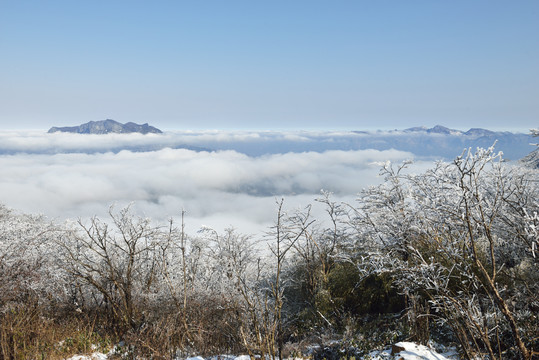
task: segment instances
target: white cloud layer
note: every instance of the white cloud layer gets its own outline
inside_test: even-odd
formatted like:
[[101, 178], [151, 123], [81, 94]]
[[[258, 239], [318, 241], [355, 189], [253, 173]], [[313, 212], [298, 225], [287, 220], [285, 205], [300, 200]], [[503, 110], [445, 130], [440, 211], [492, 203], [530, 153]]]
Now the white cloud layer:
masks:
[[[243, 232], [252, 233], [263, 231], [272, 223], [275, 215], [275, 199], [284, 197], [288, 208], [306, 205], [313, 202], [322, 189], [334, 192], [337, 200], [352, 201], [361, 188], [378, 182], [379, 162], [389, 160], [397, 162], [412, 158], [412, 154], [394, 150], [381, 151], [375, 150], [333, 151], [275, 154], [253, 157], [234, 151], [200, 152], [184, 149], [163, 148], [159, 150], [143, 152], [121, 151], [114, 153], [11, 154], [0, 156], [0, 203], [25, 212], [41, 213], [57, 219], [97, 216], [105, 216], [109, 205], [123, 206], [132, 202], [138, 212], [160, 221], [179, 215], [183, 208], [187, 211], [187, 228], [196, 229], [203, 224], [219, 229], [232, 225]], [[43, 141], [54, 142], [54, 138], [26, 134], [25, 136], [10, 136], [10, 147], [19, 144], [20, 148], [43, 147]], [[101, 148], [116, 138], [115, 137], [77, 137], [88, 142], [71, 145], [81, 148]], [[66, 146], [66, 140], [75, 138], [67, 136], [58, 140], [58, 146]], [[128, 141], [136, 141], [138, 137], [134, 136]]]
[[206, 147], [210, 150], [235, 147], [239, 145], [264, 147], [268, 143], [282, 142], [307, 143], [328, 141], [332, 142], [338, 138], [359, 137], [363, 135], [347, 132], [278, 132], [266, 131], [258, 132], [242, 131], [238, 132], [228, 131], [206, 130], [208, 131], [186, 131], [166, 132], [162, 134], [114, 134], [100, 135], [78, 134], [57, 132], [49, 134], [42, 131], [0, 131], [0, 153], [31, 152], [47, 153], [70, 152], [98, 152], [121, 149], [139, 149], [146, 150], [154, 148], [159, 149], [166, 147], [175, 148], [185, 146], [198, 147]]

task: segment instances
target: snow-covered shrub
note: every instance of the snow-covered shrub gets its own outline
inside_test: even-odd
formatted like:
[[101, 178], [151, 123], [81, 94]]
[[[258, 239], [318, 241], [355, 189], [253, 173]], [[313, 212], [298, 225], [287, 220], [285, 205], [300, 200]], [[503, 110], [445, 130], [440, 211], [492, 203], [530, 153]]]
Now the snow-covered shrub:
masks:
[[77, 228], [72, 229], [64, 238], [61, 244], [64, 270], [72, 277], [74, 288], [73, 296], [76, 303], [89, 308], [96, 307], [98, 311], [105, 313], [111, 321], [110, 325], [121, 335], [128, 330], [141, 326], [144, 322], [143, 308], [150, 304], [160, 290], [161, 284], [158, 279], [162, 265], [159, 250], [164, 248], [171, 239], [166, 231], [152, 225], [150, 220], [133, 216], [127, 207], [116, 213], [110, 210], [111, 224], [94, 217], [87, 225], [81, 219]]
[[19, 213], [0, 205], [0, 358], [6, 359], [15, 358], [43, 358], [52, 352], [63, 352], [53, 346], [61, 338], [69, 333], [73, 334], [86, 333], [84, 326], [73, 325], [76, 321], [65, 305], [68, 299], [67, 292], [68, 284], [66, 275], [59, 266], [62, 260], [58, 256], [58, 241], [65, 234], [61, 227], [48, 221], [45, 217]]
[[466, 354], [487, 352], [491, 357], [515, 346], [523, 357], [529, 357], [533, 341], [528, 332], [537, 333], [537, 328], [524, 330], [525, 319], [518, 314], [526, 310], [533, 314], [536, 295], [539, 291], [536, 268], [529, 272], [530, 264], [537, 264], [529, 236], [529, 220], [526, 214], [537, 210], [539, 194], [536, 171], [505, 164], [492, 149], [479, 149], [474, 153], [468, 151], [451, 163], [440, 162], [432, 169], [421, 175], [406, 174], [406, 165], [396, 168], [386, 165], [382, 172], [387, 178], [382, 185], [368, 189], [361, 194], [355, 211], [354, 226], [358, 232], [357, 256], [359, 270], [365, 274], [382, 273], [391, 274], [400, 291], [410, 299], [411, 320], [417, 322], [423, 318], [427, 331], [430, 319], [450, 327]]
[[62, 273], [58, 271], [55, 259], [57, 239], [61, 234], [59, 227], [46, 221], [45, 217], [17, 213], [0, 204], [0, 312], [6, 311], [12, 303], [31, 298], [40, 303], [50, 300], [60, 300], [63, 293], [62, 289], [63, 285]]

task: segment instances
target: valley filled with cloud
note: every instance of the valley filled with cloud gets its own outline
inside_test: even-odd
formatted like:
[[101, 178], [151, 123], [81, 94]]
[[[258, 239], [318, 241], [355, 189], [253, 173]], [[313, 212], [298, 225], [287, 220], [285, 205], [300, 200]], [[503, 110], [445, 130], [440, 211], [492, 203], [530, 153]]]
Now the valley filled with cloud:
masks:
[[[335, 198], [344, 201], [353, 201], [355, 196], [362, 188], [379, 182], [378, 174], [381, 161], [401, 162], [414, 156], [410, 153], [396, 150], [337, 150], [278, 153], [252, 156], [234, 150], [198, 151], [182, 148], [175, 149], [167, 146], [173, 143], [174, 136], [144, 137], [137, 134], [124, 135], [89, 136], [74, 134], [63, 134], [59, 137], [34, 133], [3, 133], [2, 147], [11, 151], [0, 156], [0, 197], [5, 205], [24, 212], [41, 213], [56, 220], [86, 218], [96, 215], [105, 218], [110, 205], [121, 207], [131, 204], [139, 213], [160, 221], [179, 216], [182, 210], [186, 211], [188, 228], [195, 229], [203, 225], [220, 229], [231, 226], [245, 232], [253, 233], [267, 230], [274, 218], [276, 200], [284, 197], [288, 208], [305, 206], [314, 202], [322, 190], [333, 192]], [[142, 151], [124, 150], [114, 152], [107, 150], [114, 146], [146, 146], [154, 144], [159, 150]], [[252, 140], [253, 135], [227, 134], [239, 145]], [[208, 136], [199, 135], [201, 141]], [[174, 141], [185, 141], [185, 137]]]
[[[130, 204], [140, 214], [161, 222], [171, 217], [177, 218], [185, 209], [188, 229], [195, 230], [203, 225], [221, 229], [231, 226], [248, 233], [262, 233], [272, 225], [278, 200], [284, 198], [288, 209], [314, 204], [322, 190], [332, 192], [334, 200], [352, 203], [363, 188], [380, 183], [379, 171], [383, 162], [401, 163], [406, 160], [414, 160], [411, 172], [431, 167], [434, 160], [443, 158], [446, 151], [456, 157], [467, 141], [479, 140], [458, 134], [429, 134], [424, 131], [363, 133], [359, 132], [230, 132], [213, 131], [191, 132], [168, 132], [156, 135], [125, 134], [89, 135], [60, 133], [52, 134], [35, 131], [5, 131], [0, 133], [0, 198], [5, 205], [20, 211], [43, 214], [57, 220], [95, 217], [107, 217], [109, 206], [122, 207]], [[510, 138], [501, 144], [510, 150], [525, 153], [527, 144], [521, 140], [518, 147], [506, 145], [526, 135], [504, 134]], [[493, 142], [492, 138], [486, 137], [482, 142]], [[451, 146], [451, 153], [445, 150]]]

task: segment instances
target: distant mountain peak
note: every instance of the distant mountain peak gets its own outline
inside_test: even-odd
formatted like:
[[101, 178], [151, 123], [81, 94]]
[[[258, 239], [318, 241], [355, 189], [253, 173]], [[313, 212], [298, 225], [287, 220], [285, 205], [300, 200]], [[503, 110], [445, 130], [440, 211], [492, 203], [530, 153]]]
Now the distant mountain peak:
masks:
[[406, 132], [425, 132], [431, 134], [437, 134], [454, 135], [458, 135], [462, 134], [462, 132], [458, 130], [448, 128], [441, 125], [437, 125], [431, 128], [427, 128], [426, 126], [414, 127], [403, 130]]
[[47, 133], [62, 132], [66, 132], [84, 134], [97, 134], [120, 133], [139, 133], [143, 134], [154, 133], [162, 133], [162, 131], [146, 123], [141, 125], [131, 122], [123, 124], [111, 119], [105, 119], [107, 120], [93, 121], [77, 126], [67, 127], [51, 127]]
[[404, 131], [407, 132], [414, 132], [425, 131], [425, 132], [429, 129], [425, 126], [421, 126], [417, 127], [414, 127], [405, 129]]
[[470, 128], [465, 134], [465, 135], [474, 136], [487, 136], [494, 135], [495, 133], [495, 132], [490, 130], [479, 128]]
[[430, 134], [460, 135], [464, 135], [474, 137], [476, 138], [486, 136], [493, 136], [500, 133], [489, 130], [481, 128], [470, 128], [468, 131], [464, 132], [460, 130], [452, 129], [441, 125], [437, 125], [431, 128], [427, 128], [426, 126], [414, 127], [403, 130], [406, 132], [424, 132]]

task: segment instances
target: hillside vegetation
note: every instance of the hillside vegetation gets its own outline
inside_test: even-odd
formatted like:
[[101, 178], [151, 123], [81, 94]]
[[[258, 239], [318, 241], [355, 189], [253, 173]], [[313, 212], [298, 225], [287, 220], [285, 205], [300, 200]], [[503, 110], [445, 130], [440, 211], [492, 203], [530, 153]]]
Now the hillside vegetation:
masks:
[[[207, 227], [192, 235], [183, 230], [188, 217], [179, 224], [138, 217], [128, 208], [110, 210], [110, 217], [60, 224], [0, 206], [0, 359], [59, 358], [122, 344], [126, 357], [162, 358], [194, 354], [239, 353], [272, 358], [309, 355], [314, 358], [356, 357], [375, 347], [406, 340], [426, 344], [431, 340], [444, 344], [456, 344], [463, 359], [487, 356], [492, 359], [531, 359], [539, 350], [539, 183], [538, 170], [505, 163], [492, 148], [463, 153], [452, 162], [442, 162], [420, 175], [409, 174], [406, 163], [400, 165], [386, 164], [380, 172], [386, 179], [381, 185], [362, 190], [354, 204], [335, 203], [330, 193], [324, 193], [310, 205], [300, 210], [288, 211], [285, 200], [276, 201], [274, 224], [261, 238], [245, 235], [233, 228], [220, 233]], [[323, 206], [327, 215], [323, 220], [310, 215], [313, 206]]]

